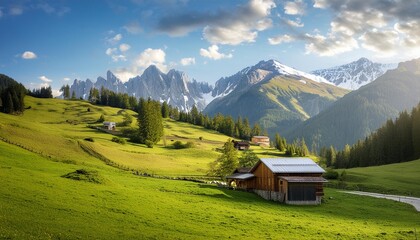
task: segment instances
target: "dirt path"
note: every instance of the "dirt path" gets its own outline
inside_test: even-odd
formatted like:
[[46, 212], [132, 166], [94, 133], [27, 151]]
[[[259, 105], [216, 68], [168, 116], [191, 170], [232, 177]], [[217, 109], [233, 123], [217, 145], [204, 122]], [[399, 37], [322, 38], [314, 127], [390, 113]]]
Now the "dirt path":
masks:
[[416, 210], [420, 212], [420, 198], [411, 197], [394, 195], [390, 195], [375, 193], [366, 192], [356, 191], [344, 191], [342, 192], [359, 195], [368, 196], [379, 198], [383, 198], [392, 200], [406, 203], [411, 205], [415, 207]]

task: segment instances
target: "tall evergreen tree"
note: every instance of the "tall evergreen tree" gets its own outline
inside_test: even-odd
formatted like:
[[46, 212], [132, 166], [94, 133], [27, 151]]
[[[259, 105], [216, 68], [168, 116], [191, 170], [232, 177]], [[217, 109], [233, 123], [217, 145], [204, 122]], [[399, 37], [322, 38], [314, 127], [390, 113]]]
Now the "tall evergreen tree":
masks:
[[143, 143], [148, 143], [156, 144], [160, 139], [163, 135], [163, 123], [160, 103], [149, 99], [148, 101], [140, 101], [139, 107], [138, 118], [139, 130], [138, 132], [140, 141]]
[[253, 136], [257, 136], [261, 135], [261, 129], [258, 123], [255, 123], [251, 131], [251, 135]]
[[230, 174], [237, 168], [239, 164], [238, 159], [238, 151], [235, 147], [234, 149], [234, 145], [231, 140], [232, 139], [228, 139], [226, 143], [224, 145], [222, 150], [222, 154], [213, 162], [210, 163], [209, 168], [209, 175], [214, 176], [216, 176], [224, 178]]
[[166, 101], [165, 100], [162, 104], [161, 111], [163, 119], [164, 118], [168, 118], [169, 116], [169, 107]]

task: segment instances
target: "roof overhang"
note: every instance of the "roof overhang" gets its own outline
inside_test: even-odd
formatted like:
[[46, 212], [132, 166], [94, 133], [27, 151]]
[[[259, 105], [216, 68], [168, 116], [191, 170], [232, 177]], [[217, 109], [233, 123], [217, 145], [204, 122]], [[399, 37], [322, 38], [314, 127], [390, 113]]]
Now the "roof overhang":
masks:
[[279, 178], [282, 180], [284, 180], [290, 183], [323, 183], [328, 182], [327, 180], [322, 177], [310, 177], [292, 176], [283, 176]]
[[255, 177], [255, 175], [251, 173], [237, 173], [226, 177], [226, 179], [231, 179], [244, 180], [249, 179]]

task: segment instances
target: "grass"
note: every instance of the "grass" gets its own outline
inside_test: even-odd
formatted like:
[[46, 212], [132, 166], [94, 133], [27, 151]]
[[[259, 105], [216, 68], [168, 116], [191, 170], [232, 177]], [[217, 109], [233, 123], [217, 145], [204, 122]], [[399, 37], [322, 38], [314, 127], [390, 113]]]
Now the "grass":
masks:
[[[345, 181], [346, 187], [352, 189], [364, 191], [368, 191], [382, 193], [395, 194], [420, 197], [420, 188], [418, 184], [420, 181], [420, 160], [415, 160], [415, 161], [371, 167], [346, 169], [347, 175]], [[337, 181], [332, 183], [337, 184]], [[344, 170], [338, 170], [341, 172]]]
[[95, 171], [108, 181], [100, 184], [63, 178], [62, 175], [79, 170], [81, 166], [53, 161], [12, 145], [0, 141], [0, 179], [0, 238], [13, 239], [139, 239], [147, 238], [156, 239], [262, 239], [314, 239], [414, 239], [414, 229], [420, 226], [419, 213], [415, 212], [411, 206], [392, 201], [344, 194], [332, 189], [326, 189], [327, 200], [320, 206], [289, 206], [263, 200], [254, 194], [218, 188], [211, 185], [189, 182], [139, 177], [124, 171], [103, 165], [99, 167], [83, 167]]
[[[326, 189], [325, 202], [320, 206], [290, 206], [264, 200], [252, 193], [230, 190], [203, 183], [141, 177], [105, 164], [105, 159], [135, 169], [141, 169], [150, 173], [173, 176], [192, 175], [203, 175], [209, 162], [219, 155], [214, 149], [221, 146], [228, 137], [199, 127], [169, 120], [165, 121], [165, 139], [152, 149], [143, 145], [128, 143], [124, 145], [112, 142], [113, 136], [87, 127], [104, 114], [106, 120], [119, 122], [123, 120], [120, 109], [93, 106], [83, 101], [70, 101], [27, 98], [26, 106], [33, 106], [21, 116], [0, 114], [0, 179], [0, 239], [224, 239], [262, 239], [415, 239], [414, 230], [420, 228], [420, 215], [409, 205], [387, 200], [345, 194], [333, 189]], [[279, 152], [252, 146], [260, 157], [279, 157]], [[169, 147], [173, 141], [194, 142], [195, 148], [175, 149]], [[83, 139], [92, 138], [94, 142]], [[87, 106], [92, 112], [87, 112]]]

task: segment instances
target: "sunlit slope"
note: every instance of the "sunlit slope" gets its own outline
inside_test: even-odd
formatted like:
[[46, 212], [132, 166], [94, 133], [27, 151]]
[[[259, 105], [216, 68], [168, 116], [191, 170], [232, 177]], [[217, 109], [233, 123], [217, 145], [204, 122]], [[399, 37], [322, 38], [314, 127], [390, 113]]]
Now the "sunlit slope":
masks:
[[[207, 172], [208, 163], [217, 158], [218, 154], [215, 149], [222, 146], [229, 137], [200, 127], [167, 119], [164, 123], [165, 127], [165, 138], [152, 148], [148, 148], [144, 145], [129, 143], [123, 145], [110, 141], [114, 136], [88, 127], [88, 125], [100, 126], [96, 122], [103, 114], [106, 121], [122, 122], [124, 114], [133, 115], [136, 120], [136, 113], [115, 108], [95, 106], [83, 101], [70, 101], [54, 99], [37, 99], [30, 97], [26, 97], [25, 104], [28, 109], [20, 116], [1, 114], [0, 123], [0, 137], [6, 141], [47, 157], [59, 161], [78, 163], [87, 163], [96, 162], [98, 154], [122, 168], [138, 171], [144, 173], [162, 175], [203, 175]], [[176, 150], [171, 147], [173, 142], [178, 140], [185, 143], [189, 141], [194, 142], [194, 148]], [[94, 142], [83, 140], [86, 138], [93, 138]], [[135, 120], [131, 125], [136, 126]]]
[[[229, 190], [209, 185], [190, 182], [139, 177], [127, 172], [103, 164], [93, 165], [72, 164], [54, 161], [5, 142], [0, 143], [0, 237], [7, 239], [201, 239], [255, 239], [266, 238], [277, 239], [281, 238], [290, 239], [330, 239], [415, 239], [414, 230], [420, 223], [418, 215], [411, 206], [393, 201], [350, 195], [327, 189], [325, 202], [319, 206], [290, 206], [264, 200], [253, 193]], [[95, 183], [64, 178], [62, 176], [82, 168], [88, 171], [95, 171], [102, 182]]]

